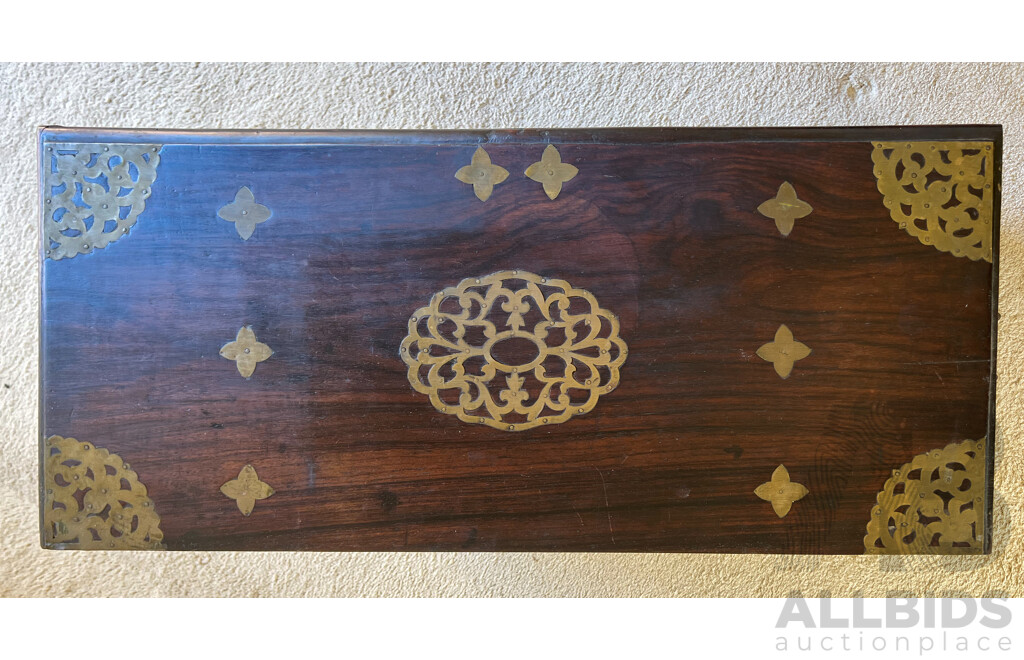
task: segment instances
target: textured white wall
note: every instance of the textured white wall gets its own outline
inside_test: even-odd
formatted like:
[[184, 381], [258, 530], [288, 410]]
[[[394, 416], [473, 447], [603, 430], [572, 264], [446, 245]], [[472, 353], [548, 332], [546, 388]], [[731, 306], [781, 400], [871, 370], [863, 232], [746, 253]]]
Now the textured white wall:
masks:
[[[278, 595], [353, 595], [778, 596], [800, 591], [807, 595], [880, 595], [899, 590], [925, 595], [1000, 593], [1024, 597], [1021, 567], [1024, 491], [1023, 401], [1018, 384], [1024, 371], [1024, 325], [1021, 318], [1024, 227], [1021, 150], [1024, 140], [1024, 67], [1017, 65], [359, 65], [174, 65], [0, 65], [0, 449], [0, 595]], [[994, 554], [980, 558], [789, 557], [716, 555], [345, 553], [47, 553], [38, 548], [36, 495], [37, 381], [37, 298], [36, 125], [175, 128], [509, 128], [532, 127], [868, 125], [1001, 122], [1005, 130], [1002, 223], [1002, 260]]]

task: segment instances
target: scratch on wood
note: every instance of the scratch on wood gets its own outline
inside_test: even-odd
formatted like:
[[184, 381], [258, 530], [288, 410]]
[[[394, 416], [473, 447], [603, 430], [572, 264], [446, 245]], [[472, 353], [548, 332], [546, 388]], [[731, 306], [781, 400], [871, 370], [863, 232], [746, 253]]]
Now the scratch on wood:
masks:
[[606, 482], [600, 469], [595, 466], [593, 467], [598, 473], [602, 483], [603, 492], [610, 535], [612, 543], [616, 544], [611, 515], [609, 510], [609, 501], [608, 499]]

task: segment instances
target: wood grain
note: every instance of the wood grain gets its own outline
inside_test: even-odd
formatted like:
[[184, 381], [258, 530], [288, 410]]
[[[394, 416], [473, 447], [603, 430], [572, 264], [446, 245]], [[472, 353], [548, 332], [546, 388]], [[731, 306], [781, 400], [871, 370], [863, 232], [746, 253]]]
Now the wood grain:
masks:
[[[96, 253], [43, 264], [42, 432], [78, 438], [123, 456], [149, 490], [170, 549], [639, 551], [860, 553], [869, 511], [890, 472], [919, 453], [969, 438], [991, 437], [994, 265], [940, 253], [901, 231], [886, 212], [872, 174], [870, 142], [898, 129], [744, 133], [647, 133], [615, 132], [508, 133], [484, 145], [493, 163], [511, 172], [485, 203], [453, 176], [477, 148], [479, 134], [389, 134], [374, 141], [253, 143], [230, 135], [138, 133], [138, 139], [165, 145], [152, 195], [132, 234]], [[467, 424], [438, 412], [410, 387], [398, 351], [409, 314], [460, 279], [514, 268], [568, 280], [618, 315], [629, 352], [618, 386], [588, 414], [561, 424], [512, 434]], [[554, 201], [523, 173], [554, 135], [563, 161], [580, 168]], [[754, 352], [783, 324], [813, 350], [784, 381]], [[785, 180], [814, 208], [785, 238], [757, 209]], [[246, 242], [216, 213], [244, 185], [274, 213]], [[247, 381], [218, 352], [244, 324], [275, 351]], [[245, 517], [218, 489], [248, 463], [276, 492]], [[753, 492], [781, 464], [810, 491], [781, 519]], [[992, 127], [958, 127], [963, 139], [1000, 139]], [[915, 139], [946, 139], [950, 129], [916, 129]], [[84, 141], [81, 129], [42, 137]]]

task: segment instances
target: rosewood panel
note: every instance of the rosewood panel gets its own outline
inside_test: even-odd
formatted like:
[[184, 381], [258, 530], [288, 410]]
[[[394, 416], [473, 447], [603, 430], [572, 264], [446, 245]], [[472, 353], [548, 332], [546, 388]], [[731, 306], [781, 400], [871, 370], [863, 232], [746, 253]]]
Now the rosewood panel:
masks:
[[796, 553], [932, 552], [979, 553], [988, 550], [1001, 130], [996, 126], [837, 129], [533, 131], [474, 133], [231, 133], [44, 129], [40, 135], [42, 231], [41, 531], [43, 547], [141, 549], [658, 551]]

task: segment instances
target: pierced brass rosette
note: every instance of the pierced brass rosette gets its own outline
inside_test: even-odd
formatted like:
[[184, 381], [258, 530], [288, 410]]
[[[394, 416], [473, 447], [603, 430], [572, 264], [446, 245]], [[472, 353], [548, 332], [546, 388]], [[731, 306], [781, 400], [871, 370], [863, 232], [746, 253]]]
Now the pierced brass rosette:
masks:
[[593, 294], [557, 279], [549, 279], [526, 271], [512, 270], [477, 278], [468, 278], [435, 294], [428, 305], [417, 310], [408, 321], [408, 334], [400, 346], [400, 356], [408, 366], [408, 379], [415, 391], [428, 395], [435, 409], [465, 421], [507, 431], [521, 431], [547, 424], [558, 424], [593, 410], [600, 396], [613, 391], [619, 383], [619, 370], [627, 356], [627, 346], [620, 336], [617, 316], [599, 306]]
[[981, 554], [984, 548], [985, 487], [985, 440], [975, 441], [969, 440], [916, 456], [912, 461], [895, 470], [877, 497], [877, 505], [873, 508], [864, 541], [866, 554]]
[[49, 143], [44, 146], [44, 211], [45, 255], [54, 260], [73, 257], [100, 249], [128, 234], [145, 208], [160, 160], [161, 145], [143, 144], [81, 144]]
[[163, 532], [159, 528], [160, 520], [144, 485], [139, 482], [137, 474], [119, 456], [85, 442], [53, 435], [45, 441], [43, 535], [46, 546], [73, 549], [162, 549]]
[[994, 191], [994, 167], [993, 146], [991, 142], [878, 142], [873, 144], [872, 158], [877, 185], [892, 218], [901, 228], [924, 244], [959, 257], [992, 262], [992, 226]]

